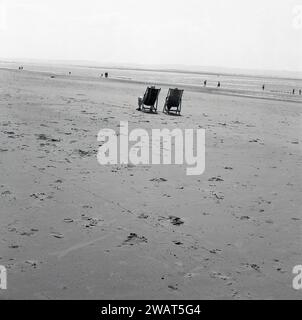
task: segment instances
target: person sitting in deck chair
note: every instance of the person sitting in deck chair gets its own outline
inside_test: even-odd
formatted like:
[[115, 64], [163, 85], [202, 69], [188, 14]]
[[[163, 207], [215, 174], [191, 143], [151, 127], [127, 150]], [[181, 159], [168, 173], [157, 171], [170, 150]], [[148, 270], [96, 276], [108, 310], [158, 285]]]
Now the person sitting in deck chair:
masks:
[[137, 110], [140, 111], [147, 111], [151, 113], [157, 113], [158, 97], [161, 89], [160, 88], [158, 89], [154, 87], [156, 86], [150, 86], [152, 87], [147, 87], [147, 88], [143, 97], [138, 97], [138, 106]]

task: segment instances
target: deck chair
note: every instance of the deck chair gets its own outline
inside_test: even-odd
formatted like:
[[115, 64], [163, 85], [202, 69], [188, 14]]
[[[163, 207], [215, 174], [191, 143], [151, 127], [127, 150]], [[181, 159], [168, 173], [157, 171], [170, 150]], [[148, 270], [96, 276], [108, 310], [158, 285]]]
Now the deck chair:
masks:
[[160, 88], [158, 89], [153, 86], [151, 87], [147, 87], [147, 88], [143, 97], [142, 101], [142, 105], [141, 107], [142, 111], [148, 112], [157, 113], [158, 97], [161, 90]]
[[163, 112], [168, 114], [173, 113], [179, 116], [181, 111], [182, 97], [184, 90], [181, 90], [177, 88], [173, 89], [170, 88], [167, 95], [165, 102], [164, 109], [163, 107]]

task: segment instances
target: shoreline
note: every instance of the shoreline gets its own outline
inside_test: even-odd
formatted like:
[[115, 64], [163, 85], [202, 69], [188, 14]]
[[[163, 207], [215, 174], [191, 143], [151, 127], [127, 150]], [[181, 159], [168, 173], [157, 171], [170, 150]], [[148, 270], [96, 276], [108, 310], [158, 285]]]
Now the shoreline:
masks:
[[[106, 65], [98, 64], [92, 65], [92, 63], [98, 63], [96, 62], [91, 62], [87, 61], [87, 64], [84, 64], [79, 61], [44, 60], [38, 61], [24, 60], [20, 59], [8, 61], [0, 57], [0, 63], [24, 64], [28, 63], [34, 65], [54, 65], [70, 67], [75, 67], [93, 69], [123, 70], [129, 70], [147, 72], [177, 73], [191, 74], [206, 75], [218, 75], [233, 76], [245, 78], [252, 77], [263, 79], [293, 80], [302, 81], [302, 74], [299, 76], [285, 76], [274, 74], [276, 75], [263, 74], [260, 70], [252, 69], [247, 69], [245, 74], [243, 69], [242, 72], [234, 72], [223, 70], [221, 72], [215, 71], [200, 70], [196, 71], [192, 70], [192, 66], [186, 66], [189, 68], [187, 70], [183, 68], [162, 68], [137, 66], [137, 67], [129, 65], [130, 66], [117, 65], [110, 64]], [[282, 72], [287, 73], [291, 73], [294, 71], [284, 70], [265, 70], [262, 72], [273, 73], [278, 73]], [[196, 69], [204, 67], [201, 66], [196, 66]], [[219, 69], [219, 67], [215, 67], [213, 68]]]
[[[22, 71], [10, 68], [0, 68], [0, 70], [10, 72], [20, 73], [20, 72], [34, 75], [49, 76], [54, 76], [54, 78], [69, 80], [82, 81], [95, 81], [93, 82], [107, 81], [125, 83], [139, 84], [148, 86], [149, 85], [163, 86], [167, 88], [172, 87], [176, 87], [187, 90], [187, 91], [218, 95], [230, 96], [247, 98], [265, 100], [296, 103], [302, 104], [302, 96], [284, 93], [281, 95], [287, 95], [286, 97], [280, 96], [280, 94], [272, 92], [255, 91], [239, 89], [238, 90], [209, 87], [205, 88], [205, 87], [192, 84], [166, 83], [168, 82], [155, 81], [157, 82], [147, 80], [145, 81], [140, 80], [126, 79], [115, 77], [104, 78], [100, 78], [89, 76], [84, 76], [64, 75], [52, 72], [42, 71], [22, 70]], [[133, 70], [131, 69], [124, 69], [127, 70]], [[271, 96], [275, 94], [275, 97]], [[262, 93], [263, 95], [258, 95]]]

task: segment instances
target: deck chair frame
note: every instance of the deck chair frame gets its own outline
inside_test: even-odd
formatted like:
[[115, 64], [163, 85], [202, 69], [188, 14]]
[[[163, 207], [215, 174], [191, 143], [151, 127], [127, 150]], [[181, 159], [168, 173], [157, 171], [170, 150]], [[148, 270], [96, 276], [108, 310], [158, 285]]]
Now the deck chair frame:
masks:
[[[182, 102], [182, 98], [184, 90], [182, 89], [174, 88], [176, 89], [169, 88], [169, 89], [165, 102], [163, 110], [163, 112], [167, 114], [171, 114], [180, 115], [181, 111]], [[169, 100], [175, 90], [179, 91], [179, 98], [177, 102], [177, 105], [173, 106], [173, 105], [168, 108], [168, 104]]]
[[[162, 88], [157, 88], [147, 87], [147, 88], [143, 97], [142, 106], [142, 111], [144, 112], [157, 113], [158, 101], [159, 96], [161, 89]], [[155, 101], [153, 105], [145, 105], [145, 102], [147, 97], [148, 91], [151, 89], [156, 89], [157, 91], [157, 95]]]

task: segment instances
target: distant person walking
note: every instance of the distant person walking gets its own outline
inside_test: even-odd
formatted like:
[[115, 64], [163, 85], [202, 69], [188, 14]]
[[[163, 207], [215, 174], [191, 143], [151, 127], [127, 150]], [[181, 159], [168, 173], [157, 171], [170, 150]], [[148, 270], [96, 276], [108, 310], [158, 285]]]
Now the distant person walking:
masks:
[[220, 81], [218, 81], [217, 86], [219, 88], [220, 88], [220, 84], [221, 86]]
[[301, 95], [301, 89], [299, 89], [299, 95]]
[[264, 83], [262, 86], [262, 90], [264, 91], [265, 87]]
[[295, 89], [293, 89], [292, 92], [293, 96], [295, 93]]
[[204, 83], [204, 87], [206, 87], [207, 83], [207, 80], [204, 80], [203, 85]]

